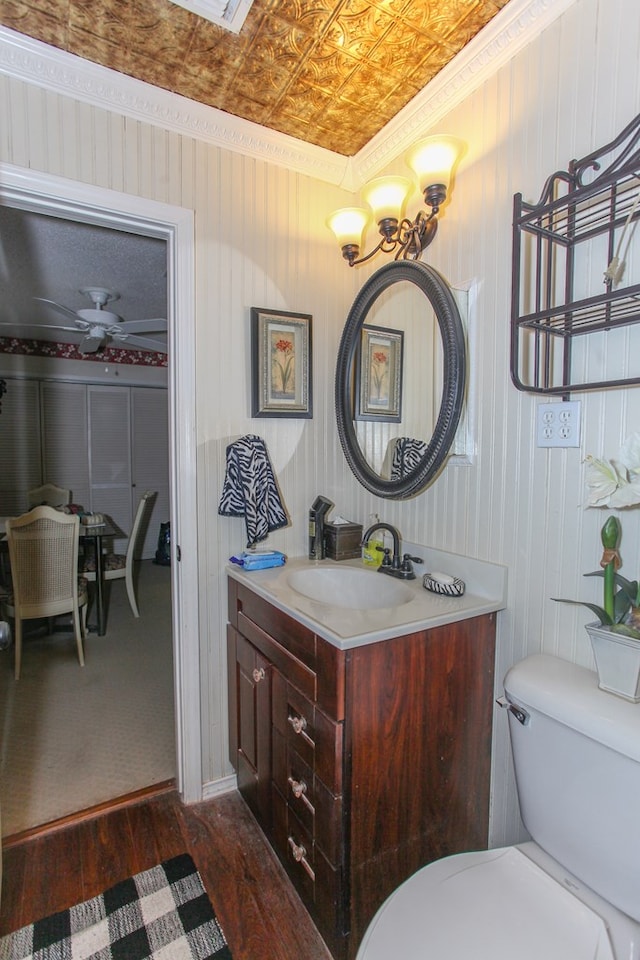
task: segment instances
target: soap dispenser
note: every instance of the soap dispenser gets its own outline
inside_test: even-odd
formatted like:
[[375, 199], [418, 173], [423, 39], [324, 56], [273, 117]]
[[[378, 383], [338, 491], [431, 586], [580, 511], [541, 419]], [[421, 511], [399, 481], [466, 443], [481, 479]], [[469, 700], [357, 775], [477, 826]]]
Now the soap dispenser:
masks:
[[[362, 560], [364, 565], [378, 568], [382, 562], [384, 545], [384, 541], [381, 537], [381, 533], [377, 534], [372, 534], [367, 543], [362, 546]], [[370, 514], [366, 528], [367, 530], [379, 523], [380, 519], [377, 513]]]
[[327, 513], [335, 505], [324, 496], [318, 496], [314, 501], [309, 512], [309, 559], [314, 560], [319, 560], [323, 559], [325, 554], [324, 545], [324, 524]]

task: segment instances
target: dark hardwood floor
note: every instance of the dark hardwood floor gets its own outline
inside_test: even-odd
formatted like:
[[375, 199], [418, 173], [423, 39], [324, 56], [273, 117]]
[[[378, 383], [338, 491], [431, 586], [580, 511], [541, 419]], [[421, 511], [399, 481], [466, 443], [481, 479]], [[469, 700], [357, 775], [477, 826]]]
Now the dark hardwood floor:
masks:
[[235, 960], [332, 960], [328, 950], [281, 867], [238, 793], [231, 793], [197, 805], [183, 806], [174, 790], [141, 802], [122, 806], [91, 818], [86, 818], [39, 835], [9, 843], [3, 854], [3, 881], [0, 908], [0, 936], [31, 922], [96, 895], [111, 885], [182, 852], [190, 853], [199, 871]]

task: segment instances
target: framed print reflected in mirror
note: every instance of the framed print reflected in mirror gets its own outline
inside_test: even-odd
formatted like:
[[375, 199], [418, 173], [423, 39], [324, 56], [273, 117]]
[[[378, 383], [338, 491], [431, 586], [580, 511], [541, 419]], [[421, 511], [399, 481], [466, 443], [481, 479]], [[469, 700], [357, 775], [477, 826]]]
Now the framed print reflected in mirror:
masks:
[[355, 419], [391, 422], [401, 422], [403, 345], [404, 335], [402, 331], [379, 327], [363, 325], [361, 338], [355, 365], [356, 388], [355, 393], [356, 402]]

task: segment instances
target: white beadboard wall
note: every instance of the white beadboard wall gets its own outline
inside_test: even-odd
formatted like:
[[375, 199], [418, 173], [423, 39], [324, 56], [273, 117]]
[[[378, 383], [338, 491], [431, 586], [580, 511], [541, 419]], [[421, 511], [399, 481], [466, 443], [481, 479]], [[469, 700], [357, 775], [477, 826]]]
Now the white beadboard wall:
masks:
[[[541, 649], [592, 667], [584, 624], [589, 612], [551, 602], [552, 595], [597, 598], [597, 584], [582, 580], [582, 573], [597, 568], [602, 511], [584, 509], [584, 454], [612, 456], [629, 433], [640, 428], [640, 389], [601, 391], [582, 395], [583, 435], [581, 449], [538, 450], [534, 432], [537, 397], [515, 391], [509, 376], [509, 333], [512, 197], [519, 190], [527, 200], [536, 200], [548, 175], [610, 140], [640, 111], [640, 20], [636, 0], [579, 0], [489, 80], [476, 89], [437, 126], [464, 139], [469, 145], [428, 259], [455, 284], [474, 284], [475, 457], [472, 465], [448, 467], [430, 489], [410, 502], [394, 503], [370, 497], [352, 478], [340, 451], [334, 420], [333, 383], [335, 355], [344, 319], [358, 286], [382, 261], [356, 271], [346, 268], [323, 223], [335, 206], [353, 202], [350, 194], [302, 175], [53, 94], [9, 77], [0, 77], [0, 157], [2, 161], [194, 209], [196, 232], [198, 506], [202, 520], [199, 548], [204, 781], [214, 782], [231, 773], [226, 757], [225, 610], [226, 606], [225, 561], [244, 544], [243, 521], [217, 517], [227, 443], [250, 431], [265, 437], [293, 525], [269, 538], [269, 545], [293, 554], [306, 551], [307, 508], [318, 493], [331, 497], [340, 513], [364, 522], [372, 511], [399, 527], [404, 539], [503, 563], [509, 568], [509, 608], [498, 616], [497, 692], [507, 667], [527, 654]], [[253, 305], [313, 314], [314, 420], [251, 420], [249, 308]], [[495, 710], [491, 843], [508, 843], [522, 836], [512, 775], [505, 717]], [[624, 515], [623, 572], [633, 579], [640, 571], [638, 510]], [[640, 350], [640, 328], [633, 328], [619, 350]]]

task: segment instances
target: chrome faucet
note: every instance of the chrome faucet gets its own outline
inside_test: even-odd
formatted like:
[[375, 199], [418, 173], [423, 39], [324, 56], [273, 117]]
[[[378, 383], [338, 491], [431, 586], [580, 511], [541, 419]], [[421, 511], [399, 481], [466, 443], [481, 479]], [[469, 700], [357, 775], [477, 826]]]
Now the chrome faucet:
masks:
[[417, 578], [413, 568], [413, 563], [423, 563], [422, 559], [405, 553], [401, 561], [400, 535], [397, 529], [391, 525], [383, 522], [378, 522], [368, 528], [364, 534], [360, 545], [365, 546], [373, 532], [380, 529], [390, 532], [393, 539], [393, 553], [392, 557], [390, 548], [376, 548], [382, 551], [383, 555], [378, 571], [400, 579], [410, 580]]

